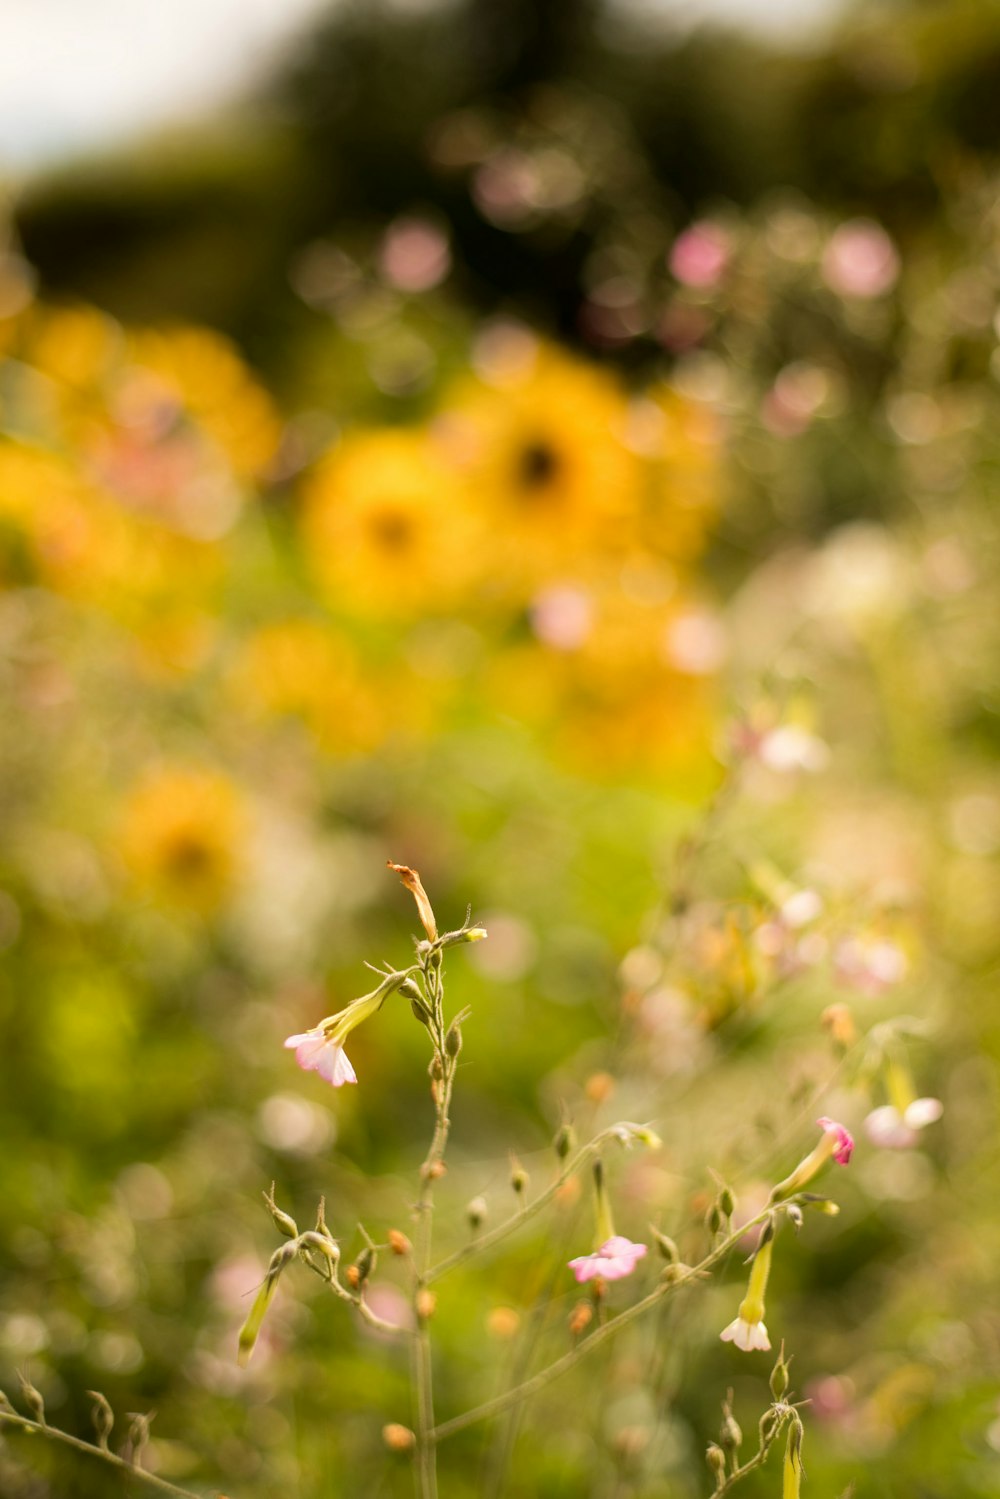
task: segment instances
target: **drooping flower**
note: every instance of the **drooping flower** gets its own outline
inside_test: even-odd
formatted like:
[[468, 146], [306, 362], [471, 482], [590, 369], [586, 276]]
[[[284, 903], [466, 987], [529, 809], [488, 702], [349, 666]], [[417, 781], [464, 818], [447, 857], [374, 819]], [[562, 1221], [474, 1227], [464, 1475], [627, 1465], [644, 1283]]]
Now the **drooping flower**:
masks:
[[849, 1165], [854, 1147], [854, 1139], [848, 1130], [841, 1124], [823, 1115], [816, 1121], [823, 1131], [821, 1139], [809, 1154], [801, 1160], [792, 1173], [774, 1188], [771, 1195], [772, 1202], [780, 1202], [795, 1194], [808, 1184], [831, 1159], [840, 1165]]
[[732, 1342], [741, 1350], [747, 1352], [757, 1349], [767, 1351], [771, 1346], [764, 1321], [766, 1288], [771, 1266], [773, 1238], [773, 1226], [768, 1223], [752, 1264], [746, 1295], [740, 1305], [737, 1317], [723, 1329], [720, 1335], [722, 1341]]
[[595, 1278], [611, 1281], [620, 1279], [632, 1273], [638, 1261], [648, 1253], [647, 1246], [641, 1243], [636, 1243], [621, 1235], [612, 1235], [592, 1254], [575, 1258], [568, 1263], [579, 1284]]
[[297, 1064], [305, 1070], [316, 1070], [320, 1076], [336, 1087], [357, 1082], [356, 1074], [341, 1043], [325, 1033], [322, 1024], [310, 1031], [288, 1037], [283, 1044], [287, 1048], [295, 1048]]
[[403, 983], [406, 973], [389, 973], [376, 990], [353, 1001], [342, 1010], [324, 1019], [309, 1031], [289, 1036], [283, 1044], [286, 1048], [295, 1050], [297, 1063], [305, 1070], [315, 1070], [335, 1088], [358, 1080], [344, 1049], [344, 1042], [353, 1029], [379, 1010], [387, 996]]

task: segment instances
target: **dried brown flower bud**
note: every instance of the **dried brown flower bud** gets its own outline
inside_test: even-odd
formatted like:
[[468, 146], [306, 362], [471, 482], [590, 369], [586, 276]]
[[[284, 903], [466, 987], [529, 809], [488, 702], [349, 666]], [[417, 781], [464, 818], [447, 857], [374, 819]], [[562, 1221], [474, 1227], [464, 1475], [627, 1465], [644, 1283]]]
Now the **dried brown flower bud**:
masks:
[[408, 1256], [412, 1251], [412, 1243], [406, 1235], [397, 1229], [390, 1229], [387, 1236], [387, 1241], [392, 1253], [401, 1257]]

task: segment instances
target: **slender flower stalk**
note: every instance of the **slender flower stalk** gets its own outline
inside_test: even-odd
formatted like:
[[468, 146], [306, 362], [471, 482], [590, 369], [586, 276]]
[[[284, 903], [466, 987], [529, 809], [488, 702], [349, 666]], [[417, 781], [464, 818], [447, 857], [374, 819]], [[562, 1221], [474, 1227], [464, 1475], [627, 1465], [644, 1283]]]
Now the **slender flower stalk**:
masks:
[[579, 1284], [594, 1279], [612, 1281], [626, 1277], [633, 1271], [638, 1261], [648, 1253], [646, 1244], [635, 1243], [615, 1232], [612, 1212], [604, 1178], [603, 1163], [598, 1157], [593, 1164], [593, 1177], [595, 1192], [596, 1240], [598, 1249], [590, 1255], [576, 1257], [568, 1263]]

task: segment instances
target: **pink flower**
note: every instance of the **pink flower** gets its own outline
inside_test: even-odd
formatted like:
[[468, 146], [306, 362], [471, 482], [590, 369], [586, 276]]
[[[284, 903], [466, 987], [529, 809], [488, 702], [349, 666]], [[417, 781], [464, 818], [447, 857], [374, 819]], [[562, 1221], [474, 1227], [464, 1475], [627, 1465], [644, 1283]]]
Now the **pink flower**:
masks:
[[709, 221], [697, 221], [677, 237], [670, 251], [669, 268], [677, 280], [690, 287], [706, 289], [715, 285], [724, 273], [730, 257], [730, 244], [728, 235], [720, 226]]
[[289, 1036], [284, 1043], [285, 1048], [295, 1049], [297, 1064], [305, 1070], [316, 1070], [321, 1077], [336, 1087], [357, 1082], [356, 1074], [340, 1041], [333, 1035], [327, 1035], [321, 1025], [308, 1032]]
[[836, 1163], [845, 1166], [850, 1162], [854, 1147], [854, 1140], [851, 1134], [844, 1126], [825, 1116], [816, 1121], [827, 1135], [832, 1135], [834, 1139], [832, 1154]]
[[822, 257], [822, 275], [828, 286], [840, 295], [867, 298], [879, 296], [893, 286], [899, 271], [899, 259], [893, 242], [882, 227], [871, 219], [859, 218], [842, 223], [832, 234]]
[[633, 1271], [638, 1260], [647, 1255], [647, 1245], [635, 1243], [620, 1235], [614, 1235], [605, 1241], [595, 1253], [573, 1259], [569, 1263], [579, 1284], [598, 1277], [610, 1281], [624, 1278]]

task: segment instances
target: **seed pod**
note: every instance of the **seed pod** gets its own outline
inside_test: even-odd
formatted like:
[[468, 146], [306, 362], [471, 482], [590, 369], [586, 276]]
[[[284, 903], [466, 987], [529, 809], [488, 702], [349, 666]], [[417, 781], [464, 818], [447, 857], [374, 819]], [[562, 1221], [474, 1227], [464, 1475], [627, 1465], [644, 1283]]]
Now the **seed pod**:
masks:
[[558, 1160], [564, 1161], [575, 1147], [576, 1137], [572, 1125], [565, 1121], [560, 1126], [554, 1138], [553, 1144]]
[[474, 1232], [479, 1229], [486, 1217], [488, 1209], [486, 1199], [482, 1196], [477, 1196], [468, 1203], [466, 1209], [466, 1218], [470, 1229]]
[[422, 1288], [417, 1293], [415, 1299], [415, 1308], [418, 1318], [422, 1321], [427, 1321], [432, 1317], [436, 1309], [437, 1299], [434, 1293], [428, 1289]]
[[409, 1256], [412, 1252], [412, 1243], [405, 1234], [398, 1230], [392, 1229], [388, 1231], [387, 1240], [392, 1253], [401, 1257]]

